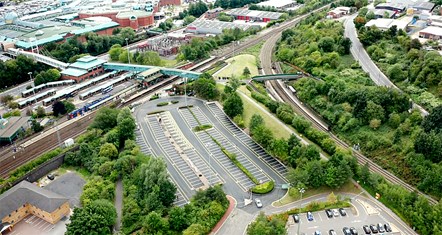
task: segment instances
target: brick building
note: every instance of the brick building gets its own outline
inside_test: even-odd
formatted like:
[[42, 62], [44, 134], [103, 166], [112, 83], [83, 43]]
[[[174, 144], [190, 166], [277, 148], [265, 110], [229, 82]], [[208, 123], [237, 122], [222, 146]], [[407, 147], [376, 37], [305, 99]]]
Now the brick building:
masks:
[[80, 82], [87, 79], [100, 75], [104, 72], [103, 65], [106, 61], [97, 58], [92, 56], [87, 56], [80, 58], [74, 63], [69, 65], [69, 67], [61, 72], [62, 78], [64, 80], [75, 80], [76, 82]]
[[65, 197], [51, 191], [39, 187], [26, 181], [22, 181], [22, 182], [11, 188], [0, 196], [0, 216], [3, 225], [9, 225], [8, 229], [11, 231], [14, 225], [29, 215], [33, 215], [42, 219], [52, 224], [56, 223], [65, 216], [69, 215], [70, 211], [69, 200]]
[[82, 19], [99, 16], [103, 17], [107, 17], [118, 23], [122, 27], [130, 27], [136, 30], [142, 27], [146, 27], [154, 24], [154, 18], [152, 12], [141, 10], [122, 11], [121, 9], [112, 9], [110, 10], [96, 10], [81, 12], [79, 14], [79, 18]]

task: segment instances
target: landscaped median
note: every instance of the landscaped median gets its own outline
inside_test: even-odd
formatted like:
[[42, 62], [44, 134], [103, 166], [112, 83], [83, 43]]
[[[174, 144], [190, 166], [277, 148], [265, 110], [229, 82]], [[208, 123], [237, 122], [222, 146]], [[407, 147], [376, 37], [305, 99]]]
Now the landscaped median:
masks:
[[205, 125], [199, 125], [193, 128], [194, 131], [197, 132], [206, 130], [212, 128], [212, 125], [208, 124], [203, 124]]
[[256, 184], [259, 184], [259, 182], [244, 166], [236, 159], [236, 155], [233, 153], [231, 153], [224, 148], [225, 147], [220, 146], [222, 151], [237, 167], [246, 174], [249, 179]]
[[263, 183], [255, 186], [255, 187], [252, 188], [252, 192], [258, 194], [265, 194], [270, 192], [274, 189], [274, 185], [275, 185], [274, 181], [270, 181]]

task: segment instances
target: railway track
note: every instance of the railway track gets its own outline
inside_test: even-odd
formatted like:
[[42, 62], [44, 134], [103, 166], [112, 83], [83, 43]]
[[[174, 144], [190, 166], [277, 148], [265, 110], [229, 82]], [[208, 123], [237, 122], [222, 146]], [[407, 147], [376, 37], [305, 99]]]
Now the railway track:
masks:
[[[0, 177], [4, 178], [8, 177], [11, 171], [34, 159], [35, 159], [45, 152], [53, 149], [58, 146], [58, 140], [54, 131], [54, 134], [44, 138], [34, 137], [38, 139], [35, 142], [24, 149], [20, 149], [15, 153], [9, 153], [9, 157], [3, 157], [0, 161]], [[239, 45], [235, 46], [235, 52], [238, 53], [256, 44], [261, 41], [270, 39], [274, 34], [279, 34], [284, 30], [296, 25], [299, 21], [307, 17], [309, 14], [304, 15], [296, 18], [260, 32], [252, 38], [244, 42]], [[70, 125], [59, 130], [61, 140], [78, 136], [86, 130], [91, 121], [80, 121], [78, 120]], [[217, 61], [227, 59], [235, 54], [232, 50], [227, 49], [227, 51], [223, 52], [219, 55], [212, 58], [189, 69], [189, 70], [198, 71], [206, 68]], [[179, 78], [175, 77], [167, 80], [154, 88], [160, 89], [170, 84]], [[118, 106], [120, 107], [129, 105], [141, 99], [143, 97], [139, 96], [125, 102], [124, 105]], [[156, 90], [152, 90], [142, 93], [143, 96], [154, 92]], [[329, 4], [314, 11], [320, 11], [329, 7]], [[88, 114], [92, 120], [96, 112]]]
[[[276, 92], [283, 100], [294, 108], [295, 112], [303, 116], [311, 122], [314, 127], [327, 133], [334, 140], [336, 144], [344, 148], [349, 149], [349, 145], [330, 132], [329, 127], [320, 117], [311, 110], [303, 106], [301, 102], [292, 96], [291, 96], [289, 91], [287, 91], [281, 81], [274, 80], [269, 82], [270, 84]], [[411, 192], [415, 192], [426, 197], [432, 205], [438, 204], [438, 201], [425, 194], [402, 180], [390, 172], [378, 165], [358, 151], [353, 151], [353, 155], [357, 158], [358, 163], [362, 165], [368, 164], [371, 171], [380, 174], [388, 181], [394, 184], [399, 185]], [[261, 52], [261, 61], [263, 69], [266, 74], [274, 74], [272, 66], [271, 56], [267, 56], [272, 55], [276, 43], [279, 39], [281, 34], [276, 34], [265, 43]], [[277, 73], [283, 73], [278, 63], [277, 63], [275, 69]], [[264, 60], [263, 55], [264, 55], [269, 58]]]

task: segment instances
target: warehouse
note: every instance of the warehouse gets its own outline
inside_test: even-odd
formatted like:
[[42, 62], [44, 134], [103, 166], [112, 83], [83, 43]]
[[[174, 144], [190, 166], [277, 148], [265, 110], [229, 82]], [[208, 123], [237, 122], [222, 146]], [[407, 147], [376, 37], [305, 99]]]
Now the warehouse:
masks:
[[242, 20], [255, 22], [269, 22], [272, 20], [276, 20], [280, 18], [282, 14], [282, 13], [273, 12], [261, 11], [251, 10], [239, 8], [238, 9], [234, 9], [228, 12], [227, 13], [227, 14], [232, 16], [237, 20]]
[[430, 26], [424, 29], [419, 32], [419, 37], [422, 38], [430, 39], [434, 40], [438, 40], [442, 39], [442, 28], [440, 27]]
[[261, 7], [267, 7], [274, 8], [280, 10], [286, 10], [289, 8], [291, 8], [297, 5], [296, 1], [290, 0], [270, 0], [262, 2], [255, 4]]
[[243, 24], [234, 23], [230, 22], [215, 21], [207, 20], [199, 20], [190, 24], [185, 30], [186, 33], [201, 34], [216, 34], [214, 35], [220, 34], [226, 29], [231, 29], [238, 28], [242, 30], [246, 30], [251, 28], [255, 28], [259, 29], [260, 27], [255, 25]]
[[384, 9], [392, 11], [396, 11], [400, 13], [404, 11], [405, 11], [406, 7], [407, 6], [401, 3], [381, 3], [376, 6], [375, 9]]
[[405, 31], [409, 23], [409, 22], [402, 20], [387, 19], [383, 18], [381, 18], [377, 19], [371, 20], [365, 24], [366, 27], [370, 27], [374, 26], [383, 31], [387, 30], [393, 26], [396, 26], [398, 30], [401, 29]]

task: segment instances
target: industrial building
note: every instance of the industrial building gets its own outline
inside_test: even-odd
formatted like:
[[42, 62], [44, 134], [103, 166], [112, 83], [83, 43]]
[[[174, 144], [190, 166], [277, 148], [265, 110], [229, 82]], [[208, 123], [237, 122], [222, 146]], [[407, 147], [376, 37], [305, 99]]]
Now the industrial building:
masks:
[[227, 14], [232, 16], [237, 20], [253, 21], [260, 22], [269, 22], [272, 20], [276, 20], [280, 18], [282, 14], [283, 13], [273, 12], [263, 11], [251, 10], [240, 8], [236, 9], [233, 9], [227, 12]]
[[206, 12], [205, 17], [208, 19], [213, 20], [211, 19], [216, 19], [220, 13], [225, 9], [219, 7], [218, 8], [210, 9]]
[[104, 72], [103, 65], [106, 61], [92, 56], [87, 56], [80, 58], [74, 63], [69, 65], [68, 68], [60, 72], [62, 76], [61, 79], [66, 80], [75, 80], [76, 82], [80, 82], [87, 79], [98, 76]]
[[392, 11], [396, 11], [400, 13], [405, 11], [407, 7], [405, 4], [401, 3], [380, 3], [374, 8], [377, 9], [384, 9]]
[[297, 4], [297, 2], [292, 0], [267, 0], [269, 1], [265, 1], [255, 4], [261, 7], [267, 7], [274, 8], [280, 10], [286, 10], [289, 8], [295, 7]]
[[374, 26], [383, 31], [387, 30], [393, 26], [396, 26], [398, 30], [401, 29], [405, 31], [407, 27], [410, 22], [408, 22], [404, 20], [398, 20], [392, 19], [378, 18], [380, 19], [375, 19], [371, 20], [365, 24], [366, 27], [370, 27]]
[[137, 51], [141, 52], [146, 51], [154, 51], [158, 52], [160, 56], [168, 56], [177, 54], [179, 52], [179, 48], [182, 44], [190, 42], [191, 37], [189, 34], [171, 33], [160, 35], [150, 38], [145, 42], [137, 45]]
[[339, 18], [350, 13], [350, 8], [348, 7], [336, 7], [336, 8], [331, 10], [327, 12], [327, 18]]
[[198, 34], [213, 34], [215, 35], [220, 34], [226, 29], [231, 29], [238, 28], [244, 30], [246, 30], [252, 28], [260, 28], [259, 26], [255, 25], [246, 24], [242, 24], [230, 22], [215, 21], [207, 20], [197, 20], [186, 27], [185, 32], [189, 33]]
[[32, 215], [40, 218], [52, 224], [56, 223], [65, 216], [69, 215], [70, 211], [69, 200], [65, 197], [51, 191], [39, 187], [26, 181], [22, 181], [7, 191], [0, 195], [0, 218], [2, 218], [2, 223], [6, 223], [12, 226], [19, 222], [29, 215]]
[[154, 18], [152, 12], [141, 10], [126, 10], [122, 11], [121, 9], [101, 9], [97, 8], [99, 9], [90, 10], [79, 12], [79, 19], [86, 19], [92, 17], [106, 17], [117, 23], [122, 27], [130, 27], [136, 30], [141, 27], [145, 27], [150, 26], [154, 24]]
[[393, 11], [385, 9], [375, 9], [374, 14], [376, 18], [394, 18], [396, 17], [396, 13], [398, 12], [394, 11]]

